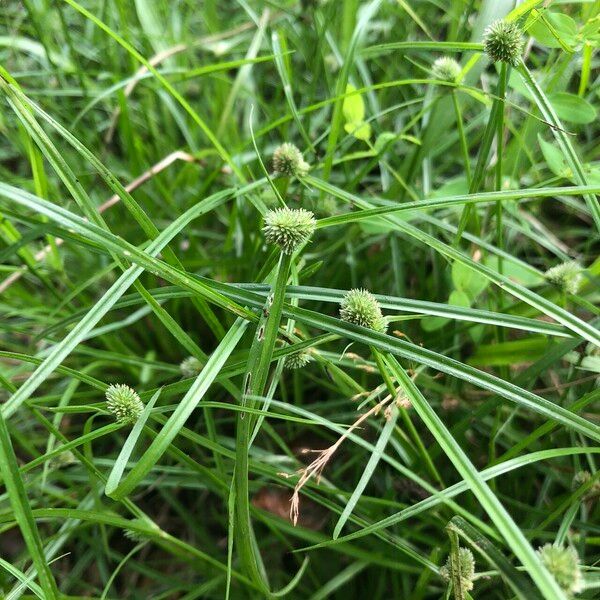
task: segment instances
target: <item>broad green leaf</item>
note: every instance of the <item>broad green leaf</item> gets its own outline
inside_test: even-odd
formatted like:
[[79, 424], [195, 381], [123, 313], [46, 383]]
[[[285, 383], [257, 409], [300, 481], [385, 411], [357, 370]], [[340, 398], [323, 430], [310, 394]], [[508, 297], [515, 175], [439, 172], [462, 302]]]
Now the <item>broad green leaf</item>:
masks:
[[542, 136], [538, 134], [538, 142], [542, 151], [542, 153], [549, 169], [558, 177], [568, 177], [569, 171], [566, 162], [560, 150], [554, 145], [544, 140]]
[[472, 269], [468, 266], [462, 263], [455, 261], [452, 265], [452, 280], [456, 289], [463, 292], [470, 299], [470, 303], [474, 302], [477, 297], [489, 286], [490, 281], [486, 278]]
[[566, 92], [557, 92], [548, 96], [548, 99], [559, 117], [565, 121], [577, 124], [588, 124], [594, 122], [597, 116], [597, 109], [585, 99], [573, 94]]
[[365, 111], [364, 101], [360, 93], [354, 93], [357, 89], [352, 85], [347, 83], [346, 90], [346, 94], [350, 94], [345, 97], [343, 103], [343, 114], [346, 122], [353, 123], [364, 121]]
[[348, 122], [344, 125], [345, 131], [353, 136], [357, 139], [364, 141], [368, 141], [371, 136], [371, 125], [363, 121], [358, 121], [356, 122]]
[[[528, 288], [545, 282], [543, 275], [533, 272], [529, 269], [524, 268], [522, 263], [516, 261], [509, 258], [503, 258], [502, 263], [502, 273], [519, 284]], [[499, 257], [492, 255], [486, 255], [483, 260], [484, 264], [496, 271], [500, 271]]]
[[571, 17], [563, 13], [546, 11], [542, 13], [536, 11], [532, 11], [532, 15], [525, 25], [525, 30], [541, 44], [551, 48], [562, 48], [575, 46], [577, 42], [577, 25]]
[[371, 128], [369, 124], [364, 121], [365, 113], [365, 106], [361, 94], [355, 93], [356, 88], [349, 83], [346, 87], [346, 94], [351, 94], [344, 98], [342, 110], [346, 122], [344, 126], [346, 132], [352, 135], [356, 138], [367, 142], [371, 136]]

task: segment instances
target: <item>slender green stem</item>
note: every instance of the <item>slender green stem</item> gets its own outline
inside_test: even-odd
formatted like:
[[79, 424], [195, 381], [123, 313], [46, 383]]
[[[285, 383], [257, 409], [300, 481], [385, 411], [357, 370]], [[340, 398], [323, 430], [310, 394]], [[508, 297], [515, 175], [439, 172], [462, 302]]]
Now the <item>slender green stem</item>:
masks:
[[467, 181], [467, 185], [470, 189], [471, 183], [471, 175], [470, 156], [463, 123], [462, 112], [457, 94], [455, 90], [451, 88], [451, 96], [455, 112], [458, 134], [462, 152], [465, 171], [465, 176]]
[[[255, 397], [263, 395], [268, 376], [269, 369], [281, 318], [287, 281], [291, 262], [291, 255], [281, 253], [277, 270], [275, 284], [272, 292], [268, 296], [263, 309], [263, 315], [258, 324], [248, 359], [248, 365], [244, 385], [243, 405], [255, 409]], [[235, 494], [236, 500], [236, 541], [244, 572], [248, 576], [268, 594], [269, 587], [264, 568], [254, 537], [250, 517], [248, 469], [248, 457], [253, 419], [242, 411], [237, 416], [236, 439]]]
[[[509, 69], [506, 63], [501, 63], [497, 95], [500, 106], [497, 118], [496, 143], [497, 151], [497, 156], [495, 172], [495, 191], [502, 191], [503, 158], [504, 118], [504, 113], [506, 90]], [[496, 202], [496, 244], [502, 251], [504, 247], [502, 221], [502, 212], [503, 208], [501, 202]], [[498, 272], [503, 274], [503, 259], [500, 255], [498, 258]], [[498, 292], [499, 304], [498, 309], [500, 309], [501, 304], [500, 300], [501, 296], [501, 291], [499, 288]]]

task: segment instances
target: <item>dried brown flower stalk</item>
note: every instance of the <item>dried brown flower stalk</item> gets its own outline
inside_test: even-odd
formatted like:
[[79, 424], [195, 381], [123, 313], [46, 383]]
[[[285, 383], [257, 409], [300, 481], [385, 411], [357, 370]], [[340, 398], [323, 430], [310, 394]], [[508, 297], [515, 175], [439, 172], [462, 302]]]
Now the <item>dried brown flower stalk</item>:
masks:
[[[298, 471], [300, 477], [295, 487], [290, 503], [290, 518], [295, 526], [297, 524], [299, 516], [299, 493], [304, 486], [312, 477], [316, 477], [318, 483], [324, 468], [345, 439], [369, 417], [377, 414], [392, 400], [391, 396], [387, 396], [368, 411], [360, 416], [333, 445], [321, 451], [318, 451], [318, 457], [306, 467]], [[306, 453], [315, 451], [309, 450], [305, 450]]]

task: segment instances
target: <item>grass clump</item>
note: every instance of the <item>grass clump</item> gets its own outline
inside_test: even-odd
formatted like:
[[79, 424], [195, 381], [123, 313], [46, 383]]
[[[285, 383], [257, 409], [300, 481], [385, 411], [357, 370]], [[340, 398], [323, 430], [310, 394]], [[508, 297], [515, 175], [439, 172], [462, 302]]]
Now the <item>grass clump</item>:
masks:
[[539, 600], [593, 599], [598, 591], [600, 300], [600, 190], [597, 2], [474, 2], [313, 1], [134, 2], [6, 0], [0, 20], [0, 598], [175, 600], [281, 598], [319, 600], [325, 598]]

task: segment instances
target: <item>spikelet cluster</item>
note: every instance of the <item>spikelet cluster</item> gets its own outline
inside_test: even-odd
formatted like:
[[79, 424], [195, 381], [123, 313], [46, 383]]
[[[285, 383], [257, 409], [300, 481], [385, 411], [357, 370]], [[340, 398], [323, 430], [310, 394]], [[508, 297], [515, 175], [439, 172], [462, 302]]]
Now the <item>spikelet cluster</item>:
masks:
[[303, 350], [287, 355], [285, 359], [284, 366], [287, 369], [291, 370], [300, 369], [306, 366], [310, 363], [312, 359], [310, 353], [307, 351]]
[[448, 57], [441, 57], [436, 59], [432, 66], [432, 73], [434, 78], [445, 82], [456, 83], [459, 79], [462, 71], [458, 62], [452, 58]]
[[[475, 563], [473, 555], [469, 549], [460, 547], [458, 551], [458, 557], [460, 577], [460, 583], [463, 594], [472, 590], [474, 586], [473, 582], [475, 574]], [[440, 568], [440, 576], [447, 581], [452, 581], [452, 555], [449, 555], [444, 566]]]
[[342, 300], [340, 310], [340, 315], [341, 319], [354, 324], [369, 328], [380, 333], [384, 333], [388, 327], [382, 313], [378, 300], [368, 290], [362, 289], [352, 289], [346, 294]]
[[583, 584], [578, 555], [575, 549], [571, 547], [563, 547], [548, 543], [537, 550], [538, 554], [543, 564], [554, 577], [556, 581], [566, 594], [570, 597], [582, 590], [582, 584]]
[[305, 177], [308, 173], [310, 166], [303, 158], [302, 154], [298, 148], [294, 145], [289, 143], [284, 143], [277, 148], [273, 155], [273, 169], [277, 175], [286, 176]]
[[291, 209], [286, 207], [267, 211], [264, 220], [263, 233], [267, 242], [278, 245], [284, 254], [292, 254], [300, 245], [309, 240], [315, 229], [316, 223], [313, 212], [303, 209]]
[[545, 273], [546, 279], [562, 288], [566, 292], [572, 294], [577, 294], [583, 282], [582, 269], [580, 265], [575, 261], [569, 261], [550, 268]]
[[197, 376], [201, 372], [203, 365], [200, 360], [193, 356], [189, 356], [180, 363], [180, 370], [184, 378], [188, 378]]
[[523, 40], [522, 31], [517, 24], [500, 19], [491, 23], [484, 32], [483, 39], [484, 50], [492, 62], [504, 62], [516, 66], [518, 65], [522, 55], [524, 45]]
[[131, 387], [121, 384], [117, 384], [109, 386], [105, 393], [107, 402], [106, 406], [107, 410], [113, 414], [117, 422], [123, 424], [134, 424], [139, 418], [144, 409], [144, 405], [139, 396]]

